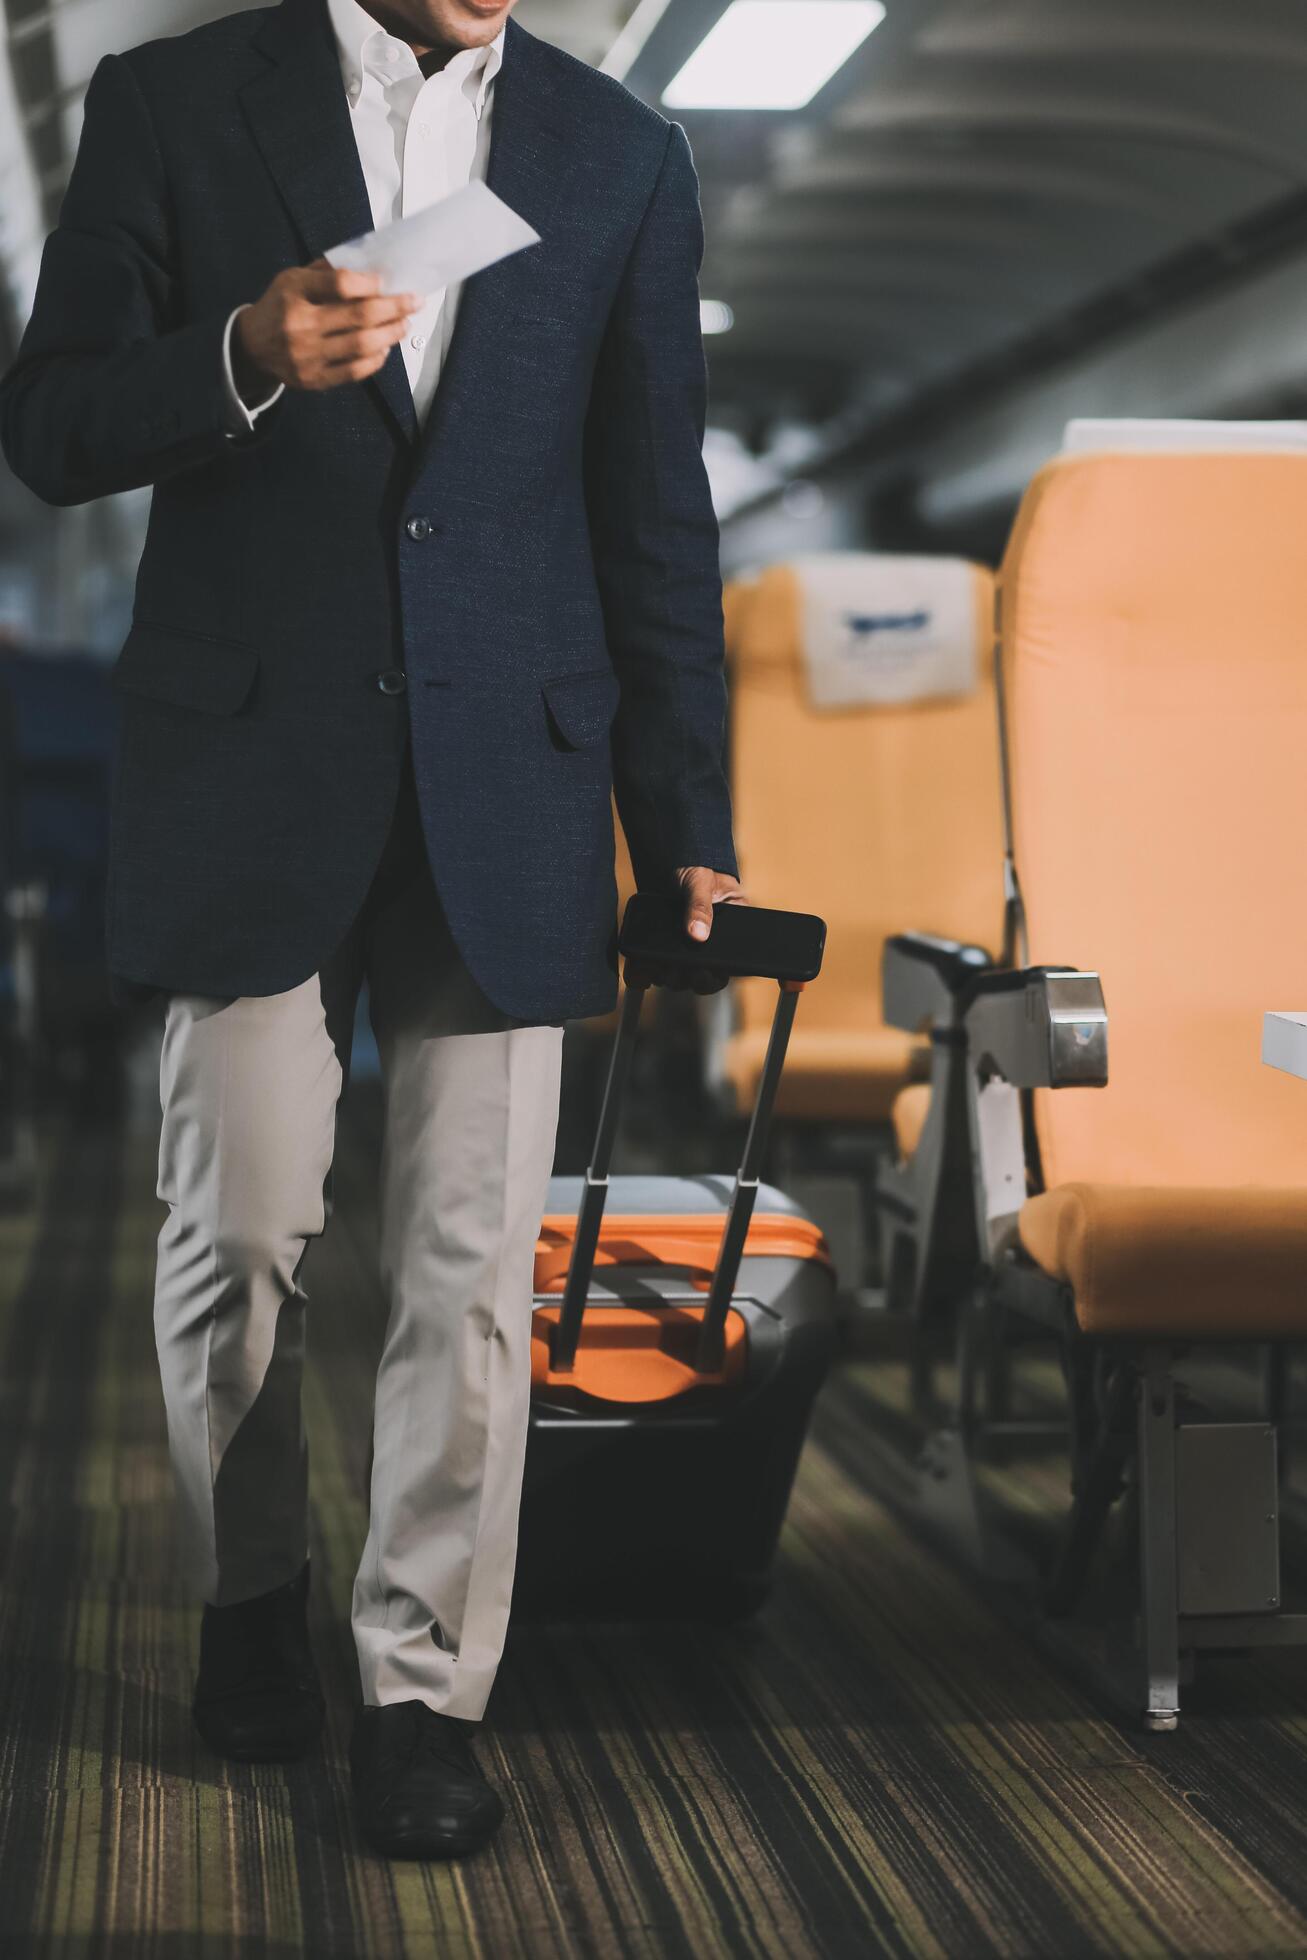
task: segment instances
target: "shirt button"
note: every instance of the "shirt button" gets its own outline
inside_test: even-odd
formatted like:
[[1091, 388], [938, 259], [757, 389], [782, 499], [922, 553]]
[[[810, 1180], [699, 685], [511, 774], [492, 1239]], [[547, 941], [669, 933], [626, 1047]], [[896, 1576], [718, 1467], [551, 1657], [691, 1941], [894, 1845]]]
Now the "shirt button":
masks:
[[431, 527], [427, 519], [422, 516], [414, 516], [407, 521], [406, 528], [408, 536], [415, 541], [423, 541], [429, 536]]
[[426, 343], [425, 335], [418, 334], [411, 337], [411, 345], [416, 350], [421, 350]]
[[398, 696], [406, 691], [406, 675], [403, 670], [391, 669], [382, 671], [376, 675], [376, 685], [379, 691], [388, 696]]
[[415, 130], [418, 135], [424, 137], [430, 134], [431, 127], [429, 123], [425, 121], [420, 121], [415, 124]]

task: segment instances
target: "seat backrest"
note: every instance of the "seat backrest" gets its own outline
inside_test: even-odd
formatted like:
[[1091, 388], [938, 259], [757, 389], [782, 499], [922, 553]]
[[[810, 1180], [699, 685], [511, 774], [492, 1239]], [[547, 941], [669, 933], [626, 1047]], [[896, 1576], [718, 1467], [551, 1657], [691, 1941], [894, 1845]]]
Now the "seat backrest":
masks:
[[1150, 447], [1065, 454], [1041, 471], [1026, 494], [1001, 572], [1000, 621], [1015, 856], [1025, 902], [1032, 962], [1069, 964], [1101, 973], [1109, 1021], [1109, 1087], [1037, 1094], [1036, 1121], [1046, 1182], [1290, 1186], [1307, 1180], [1307, 1101], [1300, 1084], [1258, 1064], [1262, 1010], [1307, 1004], [1307, 915], [1301, 873], [1307, 806], [1307, 450], [1273, 442], [1232, 448], [1221, 432], [1204, 448], [1160, 435]]
[[733, 658], [740, 626], [750, 592], [754, 582], [751, 576], [743, 575], [724, 582], [722, 595], [724, 639], [728, 663]]
[[[997, 947], [1002, 921], [1002, 847], [992, 660], [992, 575], [972, 566], [973, 605], [964, 630], [974, 636], [974, 685], [968, 692], [907, 703], [817, 708], [810, 697], [803, 656], [804, 584], [810, 562], [765, 570], [734, 602], [730, 643], [732, 788], [743, 883], [755, 903], [819, 912], [829, 925], [823, 977], [804, 1000], [804, 1027], [871, 1028], [879, 1026], [879, 969], [884, 939], [895, 931], [919, 927]], [[748, 982], [738, 990], [743, 1027], [770, 1019], [775, 988]], [[841, 585], [861, 566], [869, 608], [875, 608], [882, 584], [880, 559], [842, 554]], [[941, 572], [956, 587], [958, 563], [924, 558], [916, 562], [920, 603], [927, 606]], [[900, 593], [906, 560], [897, 559], [895, 577]]]

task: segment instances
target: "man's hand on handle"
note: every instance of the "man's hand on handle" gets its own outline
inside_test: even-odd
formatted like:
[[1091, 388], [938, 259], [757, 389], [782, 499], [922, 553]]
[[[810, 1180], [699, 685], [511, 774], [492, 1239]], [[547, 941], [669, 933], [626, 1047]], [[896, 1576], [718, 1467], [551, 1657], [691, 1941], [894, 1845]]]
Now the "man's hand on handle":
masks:
[[[729, 874], [718, 872], [706, 866], [680, 868], [677, 874], [685, 905], [685, 926], [688, 937], [701, 942], [710, 939], [714, 907], [723, 904], [746, 905], [748, 901], [737, 879]], [[686, 969], [680, 983], [688, 985], [699, 993], [718, 992], [726, 983], [725, 977], [704, 970]]]
[[732, 875], [697, 866], [679, 869], [677, 877], [685, 898], [685, 914], [686, 930], [691, 938], [702, 941], [710, 937], [714, 905], [723, 903], [744, 904], [748, 902], [738, 880]]
[[345, 382], [362, 380], [380, 370], [392, 346], [404, 337], [411, 316], [424, 302], [415, 294], [382, 295], [380, 274], [336, 269], [321, 259], [277, 274], [260, 299], [240, 311], [232, 331], [234, 376], [241, 398], [251, 401], [277, 381], [292, 389], [325, 390]]

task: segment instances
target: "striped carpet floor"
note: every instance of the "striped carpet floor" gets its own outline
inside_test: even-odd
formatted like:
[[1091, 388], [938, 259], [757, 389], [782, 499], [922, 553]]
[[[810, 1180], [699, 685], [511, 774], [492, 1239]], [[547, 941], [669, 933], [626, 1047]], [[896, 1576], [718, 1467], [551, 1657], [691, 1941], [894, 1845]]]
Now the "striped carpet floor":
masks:
[[50, 1140], [43, 1201], [30, 1215], [0, 1217], [0, 1470], [7, 1499], [0, 1550], [0, 1956], [290, 1956], [522, 1960], [748, 1956], [974, 1956], [1307, 1954], [1307, 1657], [1212, 1666], [1177, 1736], [1125, 1734], [945, 1565], [921, 1550], [874, 1494], [876, 1371], [849, 1365], [825, 1394], [792, 1507], [774, 1601], [747, 1629], [522, 1629], [510, 1642], [483, 1754], [508, 1799], [509, 1823], [492, 1851], [461, 1867], [391, 1866], [358, 1846], [343, 1761], [356, 1684], [346, 1610], [365, 1518], [360, 1497], [378, 1311], [366, 1190], [367, 1129], [342, 1141], [342, 1210], [307, 1274], [313, 1301], [308, 1403], [314, 1466], [315, 1639], [332, 1707], [323, 1757], [289, 1769], [228, 1767], [203, 1752], [187, 1717], [196, 1617], [180, 1585], [149, 1317], [156, 1209], [149, 1135], [117, 1137], [70, 1118]]

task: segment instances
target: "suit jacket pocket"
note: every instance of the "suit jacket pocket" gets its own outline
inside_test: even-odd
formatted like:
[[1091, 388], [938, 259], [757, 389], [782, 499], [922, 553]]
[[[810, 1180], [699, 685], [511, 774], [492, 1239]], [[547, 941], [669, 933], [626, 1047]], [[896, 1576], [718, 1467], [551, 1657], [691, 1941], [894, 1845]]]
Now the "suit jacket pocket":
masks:
[[112, 674], [112, 685], [119, 691], [216, 715], [234, 715], [244, 706], [252, 690], [259, 669], [259, 655], [254, 648], [242, 642], [206, 636], [186, 628], [136, 621], [132, 626]]
[[548, 678], [542, 682], [542, 690], [552, 728], [566, 746], [575, 749], [597, 743], [606, 737], [617, 709], [620, 693], [617, 677], [611, 668]]

